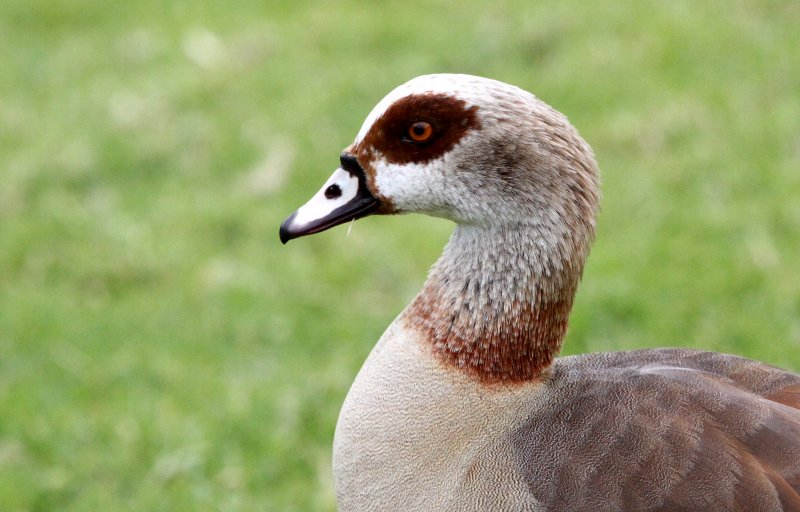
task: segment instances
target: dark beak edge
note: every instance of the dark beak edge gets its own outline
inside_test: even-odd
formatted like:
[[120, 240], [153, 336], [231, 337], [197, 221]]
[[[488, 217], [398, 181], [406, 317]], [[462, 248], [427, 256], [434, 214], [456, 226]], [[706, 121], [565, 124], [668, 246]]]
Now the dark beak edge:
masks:
[[367, 186], [365, 172], [353, 155], [344, 152], [340, 157], [342, 170], [346, 171], [358, 179], [358, 188], [353, 198], [324, 216], [299, 226], [295, 225], [294, 221], [299, 211], [295, 211], [280, 225], [279, 236], [281, 241], [284, 245], [290, 240], [324, 231], [338, 225], [370, 215], [378, 211], [381, 203], [372, 194]]

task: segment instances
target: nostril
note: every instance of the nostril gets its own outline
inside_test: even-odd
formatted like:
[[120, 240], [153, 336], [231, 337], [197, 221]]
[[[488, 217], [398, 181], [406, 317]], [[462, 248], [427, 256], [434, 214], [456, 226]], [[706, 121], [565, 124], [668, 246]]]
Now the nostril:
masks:
[[333, 184], [325, 189], [324, 195], [328, 199], [334, 199], [340, 197], [342, 194], [341, 188], [337, 184]]

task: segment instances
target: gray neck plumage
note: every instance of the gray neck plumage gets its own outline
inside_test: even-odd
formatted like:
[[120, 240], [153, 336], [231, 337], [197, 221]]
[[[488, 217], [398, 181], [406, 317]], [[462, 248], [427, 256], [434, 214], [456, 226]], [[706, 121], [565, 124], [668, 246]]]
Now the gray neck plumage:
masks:
[[497, 226], [458, 226], [439, 260], [435, 263], [423, 288], [403, 315], [403, 320], [425, 334], [424, 339], [429, 340], [435, 353], [446, 363], [452, 365], [485, 383], [517, 383], [535, 380], [544, 374], [560, 350], [567, 328], [568, 317], [585, 258], [586, 248], [573, 242], [569, 236], [561, 236], [529, 224]]

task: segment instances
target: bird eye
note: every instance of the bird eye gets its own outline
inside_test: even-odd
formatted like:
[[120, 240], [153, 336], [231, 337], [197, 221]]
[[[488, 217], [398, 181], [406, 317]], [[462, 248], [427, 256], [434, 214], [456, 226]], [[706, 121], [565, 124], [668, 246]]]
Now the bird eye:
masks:
[[415, 142], [425, 142], [429, 140], [433, 134], [433, 128], [431, 124], [427, 122], [423, 121], [419, 121], [414, 123], [409, 127], [408, 131], [408, 135], [411, 140]]

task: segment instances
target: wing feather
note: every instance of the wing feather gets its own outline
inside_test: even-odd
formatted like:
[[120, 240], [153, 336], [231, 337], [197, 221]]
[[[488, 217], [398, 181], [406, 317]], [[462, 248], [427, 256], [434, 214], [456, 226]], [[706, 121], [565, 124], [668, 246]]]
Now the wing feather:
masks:
[[556, 364], [548, 385], [548, 399], [512, 435], [517, 467], [536, 499], [550, 510], [602, 510], [800, 511], [800, 376], [755, 361], [716, 353], [664, 349], [564, 358]]

